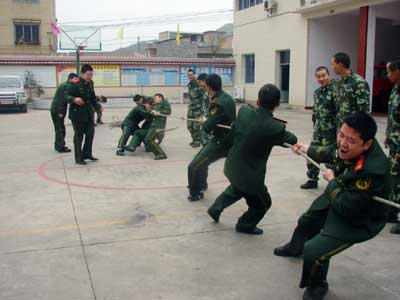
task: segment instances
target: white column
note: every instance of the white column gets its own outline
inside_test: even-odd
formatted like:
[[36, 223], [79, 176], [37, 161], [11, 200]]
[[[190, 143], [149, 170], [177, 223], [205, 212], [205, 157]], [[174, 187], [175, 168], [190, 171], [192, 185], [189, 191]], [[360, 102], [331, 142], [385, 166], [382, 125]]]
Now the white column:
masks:
[[366, 71], [365, 78], [369, 85], [371, 90], [370, 103], [370, 110], [372, 110], [372, 100], [374, 72], [375, 58], [375, 47], [376, 25], [376, 10], [375, 6], [369, 6], [368, 19], [367, 43], [366, 62]]

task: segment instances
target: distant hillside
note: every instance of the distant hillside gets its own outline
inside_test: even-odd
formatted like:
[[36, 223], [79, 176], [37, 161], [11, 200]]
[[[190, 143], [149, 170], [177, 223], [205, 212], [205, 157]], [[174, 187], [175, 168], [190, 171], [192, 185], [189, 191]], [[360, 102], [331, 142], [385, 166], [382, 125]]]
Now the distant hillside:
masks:
[[231, 34], [233, 33], [233, 23], [228, 23], [226, 24], [221, 27], [215, 30], [220, 31], [221, 31]]

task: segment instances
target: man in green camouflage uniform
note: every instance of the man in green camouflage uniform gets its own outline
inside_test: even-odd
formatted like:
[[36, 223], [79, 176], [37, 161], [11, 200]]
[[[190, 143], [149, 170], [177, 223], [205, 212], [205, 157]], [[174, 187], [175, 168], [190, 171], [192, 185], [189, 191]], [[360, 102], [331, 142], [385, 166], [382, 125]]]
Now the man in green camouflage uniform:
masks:
[[[385, 145], [389, 148], [389, 160], [392, 188], [390, 198], [390, 200], [400, 204], [400, 59], [395, 59], [387, 64], [387, 72], [390, 80], [394, 85], [389, 102]], [[391, 208], [389, 220], [398, 223], [391, 229], [391, 233], [400, 234], [400, 225], [397, 215], [398, 217], [399, 210], [395, 208]]]
[[77, 79], [78, 75], [74, 73], [69, 73], [67, 82], [62, 82], [57, 88], [56, 92], [54, 96], [51, 104], [50, 111], [55, 131], [55, 138], [54, 147], [57, 152], [62, 153], [67, 153], [72, 151], [69, 148], [65, 146], [65, 137], [66, 133], [65, 126], [64, 122], [67, 110], [68, 103], [66, 99], [64, 94], [67, 83], [72, 81], [73, 79]]
[[100, 95], [101, 96], [96, 96], [96, 101], [98, 102], [98, 106], [95, 111], [97, 116], [97, 119], [95, 125], [96, 126], [99, 124], [104, 124], [103, 120], [102, 122], [103, 112], [103, 108], [102, 104], [107, 103], [107, 97]]
[[160, 134], [163, 134], [166, 127], [167, 117], [163, 116], [160, 116], [160, 114], [165, 115], [171, 115], [171, 107], [168, 101], [164, 97], [163, 95], [158, 93], [154, 95], [154, 104], [153, 109], [150, 113], [153, 115], [153, 119], [149, 129], [142, 129], [136, 130], [134, 135], [131, 141], [127, 147], [124, 148], [128, 151], [134, 152], [139, 145], [143, 142], [146, 148], [155, 155], [154, 160], [160, 160], [165, 159], [168, 157], [162, 149], [157, 141]]
[[[208, 116], [209, 111], [210, 107], [210, 102], [209, 95], [207, 91], [206, 81], [207, 75], [208, 74], [202, 73], [197, 78], [199, 85], [203, 90], [204, 91], [202, 99], [202, 116], [203, 116], [207, 118]], [[201, 143], [203, 146], [207, 144], [212, 138], [212, 134], [207, 133], [203, 130], [201, 130]]]
[[336, 74], [340, 76], [342, 79], [335, 82], [335, 96], [334, 94], [337, 110], [337, 124], [339, 129], [343, 122], [344, 118], [354, 112], [370, 112], [370, 91], [369, 86], [365, 79], [353, 72], [350, 68], [350, 57], [345, 53], [336, 53], [331, 61], [332, 68]]
[[[65, 99], [70, 103], [69, 112], [69, 118], [72, 122], [74, 130], [74, 154], [76, 163], [82, 165], [86, 165], [85, 159], [93, 161], [99, 160], [92, 155], [92, 148], [95, 130], [94, 129], [94, 113], [96, 109], [100, 109], [97, 102], [92, 79], [93, 73], [93, 69], [89, 64], [84, 64], [81, 69], [81, 74], [79, 79], [74, 80], [70, 83], [68, 83], [65, 89]], [[84, 145], [82, 149], [83, 139], [84, 141]]]
[[357, 112], [345, 118], [343, 124], [339, 129], [336, 146], [318, 147], [298, 144], [293, 147], [293, 151], [305, 153], [313, 159], [322, 162], [331, 164], [333, 168], [325, 171], [323, 177], [329, 182], [322, 194], [314, 200], [310, 207], [299, 219], [289, 244], [274, 249], [274, 255], [288, 257], [298, 257], [303, 256], [303, 270], [299, 288], [306, 288], [304, 293], [303, 300], [322, 300], [328, 291], [327, 277], [331, 258], [356, 244], [372, 239], [385, 227], [388, 206], [373, 199], [374, 196], [386, 198], [390, 190], [389, 165], [385, 154], [376, 140], [377, 125], [371, 116], [364, 112]]
[[[312, 118], [313, 122], [313, 138], [311, 144], [313, 146], [327, 146], [336, 142], [336, 108], [333, 95], [334, 93], [334, 84], [330, 78], [329, 71], [326, 67], [322, 66], [316, 69], [315, 74], [317, 80], [320, 85], [320, 87], [314, 91], [314, 106]], [[318, 183], [319, 169], [312, 164], [307, 163], [308, 172], [307, 170], [308, 181], [300, 186], [303, 189], [311, 189], [318, 188]]]
[[[188, 85], [189, 99], [189, 103], [188, 107], [187, 118], [192, 119], [197, 119], [201, 117], [203, 113], [203, 99], [205, 92], [199, 85], [198, 81], [196, 79], [194, 70], [189, 69], [187, 73], [190, 81]], [[192, 141], [190, 145], [195, 148], [201, 146], [201, 123], [188, 120], [187, 123], [187, 127], [191, 135]]]
[[132, 137], [137, 130], [142, 129], [148, 129], [147, 124], [150, 125], [149, 122], [144, 122], [141, 128], [140, 125], [141, 122], [146, 119], [152, 119], [150, 112], [152, 106], [153, 100], [144, 97], [140, 95], [135, 95], [133, 99], [137, 106], [133, 108], [126, 117], [121, 125], [122, 134], [119, 140], [117, 148], [116, 155], [123, 156], [126, 144], [131, 135]]

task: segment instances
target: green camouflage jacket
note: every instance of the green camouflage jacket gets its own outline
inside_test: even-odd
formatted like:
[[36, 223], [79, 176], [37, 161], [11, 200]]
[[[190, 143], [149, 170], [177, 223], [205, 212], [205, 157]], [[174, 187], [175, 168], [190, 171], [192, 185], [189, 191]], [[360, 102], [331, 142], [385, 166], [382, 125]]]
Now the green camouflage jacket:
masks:
[[351, 71], [351, 73], [345, 78], [341, 80], [335, 82], [336, 87], [335, 92], [335, 98], [338, 111], [337, 118], [338, 126], [341, 126], [345, 117], [355, 112], [369, 112], [370, 106], [370, 93], [369, 86], [365, 79]]
[[189, 98], [189, 102], [188, 109], [191, 110], [198, 111], [202, 111], [203, 107], [204, 95], [205, 92], [203, 88], [200, 87], [197, 80], [193, 80], [188, 83]]
[[202, 88], [203, 92], [202, 99], [202, 114], [203, 116], [207, 116], [210, 108], [210, 99], [208, 93], [205, 89]]
[[[158, 112], [164, 115], [170, 115], [171, 113], [171, 107], [169, 103], [165, 98], [161, 103], [156, 104], [153, 106], [153, 110]], [[153, 119], [150, 128], [162, 129], [166, 129], [167, 117], [161, 116], [153, 116]]]
[[314, 95], [314, 104], [313, 115], [312, 117], [314, 126], [313, 129], [313, 140], [322, 144], [325, 145], [335, 142], [336, 138], [337, 123], [336, 122], [337, 109], [334, 100], [334, 90], [335, 84], [333, 80], [325, 87], [321, 87], [315, 90]]

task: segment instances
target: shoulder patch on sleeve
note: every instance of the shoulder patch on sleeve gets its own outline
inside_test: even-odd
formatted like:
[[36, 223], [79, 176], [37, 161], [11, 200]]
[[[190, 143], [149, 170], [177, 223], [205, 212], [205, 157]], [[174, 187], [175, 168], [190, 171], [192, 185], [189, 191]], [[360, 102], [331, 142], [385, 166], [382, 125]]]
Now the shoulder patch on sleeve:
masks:
[[365, 160], [365, 156], [363, 155], [361, 155], [358, 159], [356, 163], [356, 165], [354, 171], [356, 173], [362, 170], [364, 166]]
[[360, 179], [356, 181], [355, 185], [357, 189], [362, 190], [368, 190], [370, 188], [372, 181], [371, 179]]
[[333, 199], [335, 199], [339, 193], [340, 191], [341, 193], [341, 188], [335, 188], [331, 193], [330, 197]]
[[210, 109], [210, 115], [215, 115], [217, 113], [218, 109], [218, 107], [214, 107]]

